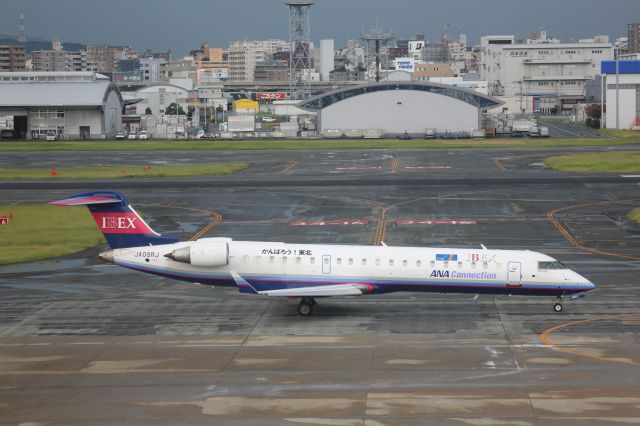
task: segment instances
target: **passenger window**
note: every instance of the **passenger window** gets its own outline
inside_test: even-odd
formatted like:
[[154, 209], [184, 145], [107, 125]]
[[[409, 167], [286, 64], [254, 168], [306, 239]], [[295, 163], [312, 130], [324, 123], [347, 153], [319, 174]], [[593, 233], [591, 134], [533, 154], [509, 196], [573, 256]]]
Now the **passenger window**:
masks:
[[287, 258], [286, 256], [282, 258], [282, 264], [287, 264]]
[[256, 256], [256, 263], [259, 264], [262, 262], [262, 257], [260, 256]]
[[246, 255], [244, 256], [243, 257], [243, 263], [248, 263], [249, 261], [249, 257], [250, 256]]
[[435, 267], [435, 261], [430, 261], [430, 267], [433, 268]]
[[375, 265], [378, 266], [380, 266], [381, 262], [380, 259], [376, 259], [375, 261]]
[[389, 261], [389, 266], [394, 266], [394, 261], [395, 260], [391, 259]]
[[417, 260], [416, 263], [416, 265], [418, 268], [421, 267], [422, 262], [420, 261], [422, 260]]
[[404, 268], [405, 267], [408, 266], [408, 262], [407, 260], [403, 260], [402, 264]]
[[471, 264], [471, 268], [474, 269], [476, 269], [476, 262], [472, 262]]
[[459, 268], [457, 269], [462, 269], [462, 262], [458, 262], [457, 267]]
[[300, 257], [296, 257], [296, 263], [299, 264], [301, 263], [301, 259]]
[[273, 264], [275, 262], [275, 258], [274, 256], [270, 256], [269, 261], [270, 264]]
[[349, 258], [348, 260], [348, 264], [351, 265], [353, 265], [353, 258]]
[[310, 259], [310, 264], [315, 264], [315, 259], [316, 258], [312, 257]]
[[443, 265], [444, 268], [447, 269], [449, 268], [449, 262], [447, 261], [445, 261]]
[[501, 269], [501, 263], [496, 263], [496, 269], [499, 270]]
[[488, 269], [488, 264], [487, 262], [483, 262], [483, 269], [486, 269], [484, 270]]
[[367, 259], [363, 258], [362, 261], [362, 266], [366, 266], [367, 264]]
[[341, 258], [337, 258], [337, 265], [341, 265], [342, 264], [342, 260]]

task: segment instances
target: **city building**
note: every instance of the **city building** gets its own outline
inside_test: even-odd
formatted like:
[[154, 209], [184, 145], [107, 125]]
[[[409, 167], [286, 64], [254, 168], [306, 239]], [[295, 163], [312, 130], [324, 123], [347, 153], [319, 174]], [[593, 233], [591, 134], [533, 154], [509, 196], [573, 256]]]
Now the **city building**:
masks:
[[601, 66], [601, 71], [604, 78], [604, 82], [606, 89], [605, 126], [609, 129], [631, 129], [640, 130], [640, 60], [623, 60], [619, 61], [604, 61]]
[[543, 31], [539, 38], [535, 37], [524, 42], [516, 42], [514, 36], [485, 36], [481, 38], [481, 79], [489, 82], [489, 95], [512, 97], [533, 97], [534, 112], [553, 113], [573, 110], [577, 103], [584, 101], [589, 81], [593, 81], [600, 72], [600, 64], [605, 60], [613, 59], [613, 46], [609, 41], [607, 36], [597, 36], [592, 39], [586, 39], [571, 43], [561, 43], [559, 39], [551, 38]]
[[25, 71], [26, 65], [26, 54], [24, 45], [0, 45], [0, 72], [10, 72]]
[[640, 53], [640, 23], [635, 23], [631, 24], [628, 24], [628, 46], [627, 53]]
[[140, 68], [142, 76], [142, 81], [157, 82], [161, 79], [162, 66], [169, 62], [163, 58], [145, 57], [140, 60]]
[[280, 52], [289, 51], [290, 43], [276, 39], [269, 40], [240, 41], [231, 43], [228, 50], [229, 81], [254, 81], [255, 77], [255, 68], [257, 63], [274, 58], [274, 54]]
[[13, 116], [15, 138], [26, 139], [34, 139], [43, 138], [48, 135], [54, 135], [61, 139], [97, 139], [112, 138], [121, 130], [124, 101], [118, 88], [105, 76], [91, 72], [15, 72], [11, 73], [0, 73], [0, 116]]
[[364, 67], [359, 67], [355, 69], [348, 69], [344, 67], [339, 67], [341, 68], [336, 68], [330, 72], [330, 81], [361, 81], [365, 80], [367, 71]]
[[335, 58], [334, 39], [324, 39], [320, 41], [319, 58], [320, 66], [319, 66], [321, 78], [324, 81], [330, 81], [330, 73], [335, 67], [334, 56]]
[[285, 61], [265, 60], [266, 61], [258, 62], [255, 66], [254, 81], [259, 82], [283, 82], [288, 81], [289, 67]]
[[87, 69], [91, 71], [105, 72], [107, 73], [114, 72], [120, 59], [139, 59], [139, 54], [127, 46], [88, 45], [87, 48], [86, 55]]
[[336, 130], [344, 132], [351, 130], [378, 129], [389, 135], [408, 133], [418, 135], [424, 135], [426, 129], [436, 129], [438, 133], [453, 132], [469, 132], [482, 128], [483, 112], [502, 104], [500, 100], [466, 89], [429, 82], [383, 82], [361, 85], [329, 92], [313, 97], [307, 101], [302, 102], [297, 106], [317, 114], [319, 131]]
[[172, 84], [159, 83], [142, 88], [131, 94], [127, 94], [128, 99], [137, 99], [138, 101], [135, 105], [135, 113], [139, 115], [144, 115], [151, 110], [149, 115], [160, 116], [165, 114], [167, 109], [170, 105], [175, 104], [182, 108], [186, 112], [188, 109], [192, 91], [184, 87]]
[[452, 77], [455, 75], [450, 65], [446, 63], [416, 63], [413, 73], [413, 80], [418, 81], [429, 81], [433, 77]]

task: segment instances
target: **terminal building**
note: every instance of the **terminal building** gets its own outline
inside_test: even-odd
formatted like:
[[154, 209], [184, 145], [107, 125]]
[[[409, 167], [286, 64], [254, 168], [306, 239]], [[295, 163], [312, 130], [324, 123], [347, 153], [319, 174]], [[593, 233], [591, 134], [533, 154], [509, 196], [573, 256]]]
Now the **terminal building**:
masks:
[[12, 116], [14, 125], [12, 137], [18, 139], [37, 139], [53, 135], [60, 139], [107, 139], [114, 138], [117, 132], [121, 131], [122, 123], [123, 100], [119, 89], [105, 76], [92, 72], [0, 72], [0, 116]]
[[399, 135], [403, 134], [424, 135], [426, 129], [435, 129], [439, 133], [472, 132], [483, 127], [483, 113], [503, 104], [500, 100], [471, 90], [438, 83], [410, 81], [387, 81], [341, 89], [321, 94], [299, 104], [305, 110], [317, 113], [318, 127], [321, 132], [338, 130], [346, 133], [350, 130], [377, 129], [388, 135]]

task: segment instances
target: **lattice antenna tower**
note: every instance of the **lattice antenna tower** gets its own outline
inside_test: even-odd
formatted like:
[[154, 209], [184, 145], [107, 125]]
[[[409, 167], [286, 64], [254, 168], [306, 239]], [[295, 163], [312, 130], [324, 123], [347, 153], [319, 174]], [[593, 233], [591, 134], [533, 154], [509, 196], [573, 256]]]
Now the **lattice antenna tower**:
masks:
[[388, 44], [396, 37], [390, 32], [385, 32], [381, 27], [377, 27], [363, 33], [360, 38], [365, 44], [365, 60], [368, 70], [372, 65], [374, 68], [375, 81], [379, 83], [381, 76], [381, 70], [389, 71], [388, 60]]
[[310, 69], [311, 56], [309, 52], [310, 12], [311, 5], [315, 4], [315, 0], [285, 0], [284, 4], [289, 6], [290, 16], [290, 55], [289, 62], [290, 66], [289, 73], [290, 93], [291, 99], [298, 100], [304, 100], [310, 98], [311, 91], [310, 80], [310, 76], [303, 75]]
[[19, 43], [26, 43], [25, 29], [24, 18], [24, 14], [20, 12], [19, 17]]

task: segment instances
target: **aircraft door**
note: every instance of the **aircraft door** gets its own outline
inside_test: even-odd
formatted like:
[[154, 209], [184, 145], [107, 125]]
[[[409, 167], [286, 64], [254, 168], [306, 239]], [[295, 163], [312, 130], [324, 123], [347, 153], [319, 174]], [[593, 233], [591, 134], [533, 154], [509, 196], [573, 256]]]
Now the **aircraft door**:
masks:
[[323, 255], [322, 258], [322, 273], [325, 274], [331, 274], [331, 256], [329, 255]]
[[522, 285], [521, 278], [522, 280], [521, 262], [509, 262], [508, 266], [507, 287], [519, 287]]

